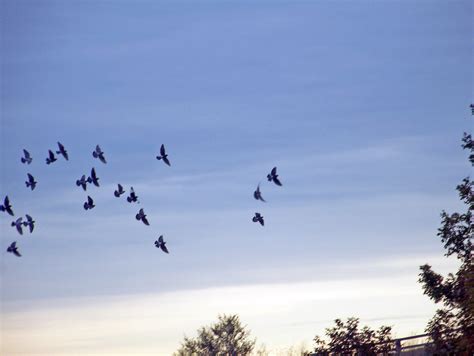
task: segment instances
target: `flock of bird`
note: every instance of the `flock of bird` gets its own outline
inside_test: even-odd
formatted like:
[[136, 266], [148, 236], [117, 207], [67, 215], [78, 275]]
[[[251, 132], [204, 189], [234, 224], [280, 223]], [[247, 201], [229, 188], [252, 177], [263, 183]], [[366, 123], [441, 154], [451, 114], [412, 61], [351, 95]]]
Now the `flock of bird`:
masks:
[[[90, 175], [83, 174], [80, 178], [76, 180], [76, 186], [81, 187], [83, 191], [87, 191], [87, 186], [91, 184], [100, 188], [99, 178], [94, 167], [90, 170]], [[11, 226], [15, 228], [20, 235], [23, 235], [23, 227], [27, 227], [30, 233], [34, 231], [35, 221], [30, 215], [25, 214], [25, 219], [19, 217], [14, 221], [11, 222]], [[48, 149], [48, 156], [45, 163], [49, 165], [57, 161], [60, 155], [67, 161], [69, 161], [69, 155], [63, 144], [57, 141], [58, 149], [54, 152]], [[0, 210], [12, 216], [15, 216], [11, 203], [7, 194], [5, 197], [2, 205], [0, 205]], [[99, 145], [97, 145], [91, 155], [104, 164], [108, 164], [104, 152]], [[277, 173], [277, 167], [274, 167], [267, 176], [267, 180], [279, 186], [283, 186]], [[156, 156], [157, 161], [163, 161], [167, 166], [171, 166], [169, 158], [163, 143], [160, 148], [160, 155]], [[129, 193], [125, 200], [129, 203], [139, 203], [138, 196], [133, 187], [130, 187]], [[169, 253], [168, 249], [162, 235], [161, 234], [155, 242], [155, 247], [161, 249], [164, 253]], [[150, 224], [143, 208], [140, 208], [138, 212], [135, 216], [136, 220], [140, 221], [149, 226]], [[37, 182], [31, 173], [27, 173], [28, 180], [24, 184], [33, 191], [37, 187]], [[8, 246], [7, 251], [21, 258], [21, 255], [16, 240]], [[33, 159], [29, 151], [23, 148], [23, 157], [19, 160], [24, 164], [30, 165]], [[92, 209], [96, 206], [93, 198], [89, 194], [86, 201], [83, 204], [83, 209], [87, 211]], [[127, 192], [119, 182], [117, 188], [113, 193], [115, 197], [119, 198]], [[258, 211], [251, 220], [263, 226], [265, 225], [264, 218]], [[253, 194], [254, 198], [259, 201], [266, 202], [262, 196], [259, 183]]]
[[[23, 235], [23, 228], [27, 226], [31, 234], [35, 226], [35, 220], [29, 215], [25, 213], [25, 218], [19, 217], [14, 221], [11, 222], [11, 226], [15, 228], [20, 235]], [[93, 166], [89, 176], [83, 175], [76, 181], [76, 185], [87, 191], [87, 184], [92, 184], [97, 187], [100, 187], [99, 178]], [[48, 149], [48, 156], [45, 164], [49, 165], [57, 161], [60, 154], [66, 161], [69, 161], [69, 155], [63, 144], [57, 142], [58, 146], [58, 150], [54, 152]], [[5, 212], [11, 216], [15, 216], [11, 202], [7, 194], [0, 206], [0, 211]], [[155, 157], [157, 160], [162, 161], [167, 165], [172, 166], [163, 143], [160, 148], [160, 155]], [[107, 163], [104, 153], [98, 144], [92, 154], [93, 157], [100, 160], [103, 164]], [[155, 247], [160, 249], [166, 253], [170, 253], [161, 234], [155, 242]], [[29, 165], [32, 163], [33, 159], [29, 151], [23, 148], [23, 157], [20, 158], [21, 163]], [[8, 246], [6, 251], [20, 257], [22, 256], [15, 240]], [[31, 173], [27, 173], [28, 180], [24, 184], [33, 191], [38, 184], [34, 177]], [[141, 221], [149, 227], [150, 224], [142, 207], [135, 216], [136, 220]], [[90, 210], [96, 206], [92, 197], [89, 194], [86, 201], [82, 204], [85, 211]], [[129, 203], [139, 203], [138, 197], [132, 186], [126, 200]], [[114, 196], [118, 198], [126, 192], [120, 183], [114, 192]]]

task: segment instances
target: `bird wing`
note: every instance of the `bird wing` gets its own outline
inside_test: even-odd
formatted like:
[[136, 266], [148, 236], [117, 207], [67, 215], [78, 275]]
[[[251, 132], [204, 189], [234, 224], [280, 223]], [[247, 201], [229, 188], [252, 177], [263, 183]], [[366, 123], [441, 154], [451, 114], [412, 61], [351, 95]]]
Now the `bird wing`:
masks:
[[66, 150], [63, 150], [62, 153], [65, 159], [68, 160], [69, 158], [68, 154]]
[[121, 184], [118, 184], [118, 191], [119, 193], [123, 193], [124, 191], [124, 190]]
[[105, 157], [104, 158], [103, 152], [98, 156], [101, 162], [105, 164], [107, 163]]
[[103, 154], [102, 153], [102, 151], [99, 145], [96, 145], [95, 151], [97, 155]]
[[28, 222], [29, 222], [33, 221], [32, 217], [30, 215], [26, 214], [25, 216], [26, 216]]
[[141, 219], [145, 225], [148, 225], [146, 226], [150, 225], [148, 221], [144, 215]]
[[22, 227], [22, 218], [18, 218], [15, 223], [17, 231], [22, 235], [23, 234]]
[[160, 152], [161, 156], [162, 156], [166, 155], [166, 151], [163, 143], [160, 148]]
[[142, 207], [139, 211], [139, 213], [142, 217], [143, 216], [145, 215], [144, 210]]
[[30, 155], [30, 154], [27, 150], [23, 149], [23, 151], [24, 155], [27, 160], [32, 157]]
[[34, 177], [29, 173], [27, 174], [29, 181], [29, 183], [33, 183], [34, 181]]
[[170, 162], [168, 158], [165, 156], [162, 157], [162, 158], [165, 164], [168, 164], [166, 165], [170, 166]]
[[168, 253], [169, 253], [168, 249], [167, 248], [163, 242], [161, 245], [160, 243], [160, 247], [163, 252]]
[[16, 249], [16, 241], [15, 241], [11, 243], [10, 248], [14, 249], [15, 247]]
[[89, 195], [88, 197], [88, 203], [89, 205], [93, 205], [93, 200]]
[[278, 186], [282, 186], [282, 185], [281, 181], [276, 177], [273, 177], [273, 179], [274, 183], [278, 185]]
[[18, 251], [16, 248], [14, 250], [13, 248], [13, 252], [17, 257], [21, 257], [22, 256]]
[[55, 158], [54, 154], [50, 149], [49, 152], [49, 158], [52, 160], [56, 159]]
[[163, 235], [160, 235], [158, 239], [158, 241], [160, 244], [164, 242], [163, 237]]
[[271, 171], [271, 175], [274, 176], [275, 176], [277, 171], [277, 167], [274, 167]]

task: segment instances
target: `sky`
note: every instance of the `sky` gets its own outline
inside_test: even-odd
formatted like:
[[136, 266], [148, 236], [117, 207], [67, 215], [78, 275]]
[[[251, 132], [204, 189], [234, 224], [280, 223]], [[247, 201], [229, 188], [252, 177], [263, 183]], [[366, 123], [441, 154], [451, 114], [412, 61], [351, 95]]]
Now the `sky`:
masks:
[[[437, 234], [440, 211], [462, 209], [454, 187], [471, 172], [466, 154], [460, 147], [463, 131], [472, 131], [469, 108], [472, 98], [472, 6], [469, 1], [165, 1], [0, 1], [1, 48], [0, 197], [9, 196], [17, 217], [29, 213], [37, 222], [34, 233], [21, 236], [10, 226], [11, 216], [0, 214], [1, 247], [1, 349], [5, 354], [62, 355], [173, 354], [185, 335], [193, 336], [197, 328], [215, 321], [218, 314], [237, 312], [256, 338], [276, 354], [300, 343], [312, 347], [312, 338], [338, 318], [356, 316], [369, 326], [391, 325], [398, 337], [421, 333], [436, 308], [417, 283], [419, 266], [427, 262], [443, 273], [456, 271], [457, 261], [446, 258]], [[74, 181], [86, 173], [95, 166], [102, 186], [83, 192]], [[117, 183], [134, 187], [141, 204], [131, 204], [112, 195]], [[46, 166], [47, 149], [56, 149], [56, 141], [63, 142], [71, 158]], [[277, 165], [283, 187], [266, 182], [266, 174]], [[171, 168], [154, 159], [163, 143], [168, 150]], [[100, 144], [108, 160], [106, 166], [91, 156], [95, 145]], [[153, 246], [158, 235], [164, 235], [170, 254], [166, 255]], [[134, 219], [139, 208], [144, 208], [151, 224], [147, 227]], [[26, 173], [32, 173], [39, 183], [33, 192], [25, 188]], [[32, 153], [33, 161], [28, 167], [20, 162], [23, 147]], [[15, 240], [23, 256], [18, 258], [4, 251]], [[250, 221], [256, 211], [265, 216], [264, 228]], [[89, 194], [97, 206], [88, 212], [81, 206]], [[254, 200], [252, 194], [259, 182], [265, 203]]]

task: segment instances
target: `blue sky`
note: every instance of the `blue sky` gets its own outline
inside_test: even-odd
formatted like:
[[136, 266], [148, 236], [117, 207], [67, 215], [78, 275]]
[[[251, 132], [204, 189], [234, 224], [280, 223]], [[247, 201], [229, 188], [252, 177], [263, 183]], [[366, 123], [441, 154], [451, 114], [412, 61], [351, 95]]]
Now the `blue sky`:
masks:
[[[207, 298], [221, 296], [232, 303], [228, 290], [254, 292], [260, 285], [264, 296], [273, 295], [273, 285], [287, 292], [313, 287], [324, 295], [344, 297], [344, 289], [332, 284], [346, 281], [363, 301], [352, 309], [335, 302], [325, 305], [308, 296], [306, 310], [290, 309], [284, 314], [252, 314], [255, 305], [228, 305], [181, 318], [171, 310], [186, 310], [182, 303], [170, 304], [168, 314], [155, 317], [182, 321], [166, 329], [167, 341], [142, 347], [163, 355], [175, 350], [184, 332], [191, 334], [196, 327], [214, 319], [217, 313], [239, 312], [261, 341], [276, 349], [307, 340], [337, 317], [359, 315], [368, 322], [402, 325], [397, 332], [421, 331], [434, 308], [416, 283], [419, 264], [430, 262], [448, 271], [456, 263], [443, 261], [441, 245], [435, 236], [441, 210], [461, 207], [453, 188], [470, 170], [459, 144], [463, 132], [472, 129], [468, 106], [472, 99], [471, 4], [467, 1], [320, 1], [316, 2], [260, 1], [141, 2], [121, 1], [2, 1], [1, 6], [1, 196], [9, 194], [17, 215], [31, 214], [38, 223], [34, 234], [20, 237], [9, 225], [11, 220], [5, 213], [0, 220], [2, 249], [16, 239], [24, 257], [2, 254], [2, 304], [4, 347], [12, 353], [14, 320], [21, 320], [20, 328], [27, 328], [36, 312], [65, 304], [72, 310], [86, 303], [91, 309], [116, 297], [139, 302], [144, 295], [159, 299], [176, 292], [191, 310], [200, 309]], [[118, 182], [135, 188], [152, 226], [147, 227], [133, 219], [139, 207], [114, 198], [113, 191]], [[95, 166], [102, 186], [87, 189], [98, 205], [87, 213], [81, 208], [86, 196], [73, 182]], [[371, 288], [381, 281], [410, 288], [406, 302], [396, 292], [379, 299]], [[71, 161], [60, 160], [49, 167], [43, 163], [48, 151], [59, 139], [68, 149]], [[276, 164], [284, 185], [281, 189], [264, 181], [267, 173]], [[168, 149], [173, 167], [167, 167], [154, 158], [163, 142]], [[98, 142], [107, 154], [107, 166], [93, 159], [90, 154]], [[164, 233], [171, 255], [165, 255], [154, 248], [153, 241]], [[23, 186], [28, 171], [38, 179], [38, 188], [31, 193]], [[373, 315], [362, 315], [372, 297], [384, 301]], [[115, 345], [105, 335], [101, 347], [78, 352], [110, 352]], [[19, 161], [23, 147], [33, 154], [32, 166], [23, 166]], [[266, 204], [255, 201], [251, 195], [259, 181]], [[250, 221], [256, 210], [266, 217], [264, 229]], [[273, 328], [272, 317], [302, 328]], [[292, 293], [286, 304], [291, 306], [300, 299]], [[200, 295], [194, 306], [186, 296]], [[282, 342], [276, 335], [291, 335]], [[66, 345], [74, 336], [64, 336]]]

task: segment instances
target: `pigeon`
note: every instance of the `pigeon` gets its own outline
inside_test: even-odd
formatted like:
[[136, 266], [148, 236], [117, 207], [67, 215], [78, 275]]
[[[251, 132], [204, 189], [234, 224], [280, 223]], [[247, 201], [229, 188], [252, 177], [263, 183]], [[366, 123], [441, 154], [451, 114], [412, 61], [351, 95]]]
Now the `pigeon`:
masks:
[[276, 185], [281, 186], [282, 186], [282, 184], [278, 178], [277, 169], [277, 167], [274, 167], [271, 171], [271, 173], [267, 175], [267, 178], [269, 182], [273, 181]]
[[27, 221], [23, 222], [23, 226], [28, 226], [29, 228], [30, 233], [32, 233], [34, 229], [34, 226], [35, 222], [31, 216], [27, 214], [26, 213], [26, 217]]
[[89, 196], [88, 195], [87, 200], [83, 205], [83, 206], [85, 210], [89, 210], [95, 207], [93, 199]]
[[92, 154], [94, 158], [99, 158], [100, 161], [105, 164], [107, 163], [105, 157], [104, 158], [104, 153], [101, 149], [99, 145], [96, 145], [96, 147]]
[[258, 188], [254, 191], [253, 195], [256, 200], [260, 200], [264, 202], [266, 202], [263, 198], [260, 191], [260, 184], [256, 187]]
[[88, 183], [92, 183], [96, 186], [99, 187], [99, 179], [96, 174], [95, 169], [96, 168], [92, 168], [91, 173], [91, 177], [90, 175], [87, 179]]
[[163, 252], [168, 253], [170, 253], [169, 252], [166, 246], [166, 242], [163, 239], [163, 235], [160, 235], [157, 241], [155, 241], [155, 246], [156, 248], [160, 248]]
[[254, 217], [252, 219], [253, 222], [259, 222], [263, 227], [264, 225], [264, 221], [263, 217], [260, 213], [256, 212]]
[[76, 184], [77, 186], [81, 186], [85, 192], [87, 189], [87, 184], [88, 180], [85, 175], [81, 175], [83, 176], [78, 180], [76, 180]]
[[11, 222], [11, 226], [16, 228], [19, 234], [21, 235], [23, 234], [22, 225], [23, 224], [22, 219], [24, 218], [20, 217], [15, 221]]
[[166, 153], [164, 145], [162, 144], [160, 148], [160, 156], [156, 156], [156, 159], [159, 160], [163, 160], [163, 162], [169, 166], [170, 166], [170, 161], [168, 159], [168, 155]]
[[139, 203], [138, 197], [135, 192], [132, 186], [130, 189], [130, 193], [128, 197], [127, 196], [127, 201], [130, 203], [135, 202]]
[[5, 196], [3, 205], [0, 205], [0, 211], [6, 211], [9, 215], [14, 216], [14, 211], [13, 213], [12, 207], [9, 200], [8, 196]]
[[123, 194], [125, 193], [125, 192], [121, 184], [118, 184], [118, 189], [114, 191], [114, 195], [115, 197], [119, 197]]
[[7, 252], [12, 253], [18, 257], [21, 257], [21, 255], [18, 250], [18, 247], [16, 245], [16, 240], [14, 243], [13, 241], [7, 249]]
[[21, 158], [21, 162], [24, 163], [31, 164], [32, 160], [32, 158], [29, 152], [25, 149], [23, 149], [24, 157]]
[[59, 149], [59, 151], [56, 151], [56, 154], [60, 154], [67, 160], [69, 159], [68, 154], [63, 145], [59, 142], [57, 142]]
[[50, 150], [48, 150], [49, 154], [49, 156], [50, 157], [46, 158], [46, 164], [48, 164], [48, 165], [56, 161], [57, 159], [54, 155], [54, 153]]
[[32, 191], [33, 190], [34, 190], [36, 186], [37, 182], [35, 181], [33, 176], [29, 173], [27, 174], [28, 178], [28, 181], [25, 181], [26, 187], [30, 187]]
[[136, 214], [136, 218], [137, 220], [141, 220], [145, 225], [149, 225], [149, 223], [147, 219], [146, 218], [146, 214], [145, 214], [143, 209], [140, 209], [138, 214]]

